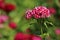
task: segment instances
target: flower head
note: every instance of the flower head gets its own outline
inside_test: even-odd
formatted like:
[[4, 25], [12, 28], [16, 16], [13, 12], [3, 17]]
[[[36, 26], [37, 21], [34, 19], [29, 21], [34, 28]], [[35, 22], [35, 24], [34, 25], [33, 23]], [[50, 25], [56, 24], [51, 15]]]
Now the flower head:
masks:
[[16, 29], [17, 25], [15, 22], [10, 22], [9, 25], [10, 28], [15, 29]]
[[32, 13], [33, 15], [32, 10], [27, 10], [26, 13], [26, 19], [31, 19], [32, 17]]
[[54, 8], [47, 8], [49, 9], [51, 14], [55, 14], [56, 13], [56, 9]]
[[8, 12], [9, 12], [15, 9], [15, 5], [11, 4], [8, 4], [8, 2], [5, 6], [5, 11]]
[[34, 18], [38, 19], [39, 18], [45, 18], [50, 17], [50, 12], [47, 8], [43, 6], [38, 6], [40, 7], [35, 7], [33, 10], [34, 15], [33, 13]]
[[56, 35], [60, 35], [60, 28], [56, 28], [55, 31]]
[[16, 34], [14, 40], [42, 40], [42, 38], [38, 36], [30, 34], [27, 34], [19, 32], [19, 33]]
[[46, 18], [50, 17], [50, 13], [49, 9], [45, 8], [47, 7], [41, 6], [37, 6], [39, 7], [35, 7], [33, 10], [29, 10], [25, 13], [27, 13], [26, 16], [27, 19], [29, 19], [33, 17], [33, 18], [37, 19], [42, 18]]
[[4, 9], [3, 10], [5, 9], [5, 5], [4, 0], [0, 0], [0, 9]]
[[25, 34], [20, 32], [21, 33], [17, 33], [15, 36], [14, 40], [29, 40], [30, 35], [29, 34]]
[[2, 23], [8, 20], [8, 16], [4, 15], [0, 15], [0, 23]]
[[32, 40], [42, 40], [42, 38], [38, 36], [32, 36]]

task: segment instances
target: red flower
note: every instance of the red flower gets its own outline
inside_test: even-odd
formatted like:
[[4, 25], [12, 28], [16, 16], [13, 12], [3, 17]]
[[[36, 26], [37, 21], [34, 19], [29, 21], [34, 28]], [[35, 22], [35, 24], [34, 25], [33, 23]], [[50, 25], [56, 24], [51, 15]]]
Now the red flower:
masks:
[[37, 6], [39, 7], [36, 7], [32, 10], [27, 10], [26, 14], [27, 12], [26, 17], [27, 19], [31, 19], [32, 17], [36, 19], [42, 18], [46, 18], [50, 17], [50, 12], [46, 7], [42, 6]]
[[15, 29], [16, 29], [17, 25], [15, 22], [10, 22], [9, 25], [10, 28]]
[[14, 40], [42, 40], [42, 38], [41, 37], [30, 34], [26, 34], [19, 32], [21, 33], [17, 33], [15, 36]]
[[5, 7], [5, 3], [4, 2], [0, 0], [0, 9], [3, 9], [3, 11]]
[[37, 6], [39, 7], [35, 7], [33, 10], [33, 14], [34, 18], [38, 19], [41, 18], [46, 18], [50, 17], [50, 12], [46, 7], [42, 6]]
[[38, 36], [32, 36], [32, 40], [42, 40], [42, 38]]
[[29, 40], [30, 36], [29, 34], [25, 34], [20, 32], [21, 33], [17, 33], [15, 36], [14, 40]]
[[5, 11], [8, 12], [9, 12], [15, 9], [15, 5], [11, 4], [6, 4], [5, 7]]
[[27, 10], [26, 13], [26, 19], [31, 19], [32, 17], [32, 13], [33, 15], [32, 10]]
[[55, 14], [56, 13], [56, 9], [54, 8], [49, 8], [51, 14]]

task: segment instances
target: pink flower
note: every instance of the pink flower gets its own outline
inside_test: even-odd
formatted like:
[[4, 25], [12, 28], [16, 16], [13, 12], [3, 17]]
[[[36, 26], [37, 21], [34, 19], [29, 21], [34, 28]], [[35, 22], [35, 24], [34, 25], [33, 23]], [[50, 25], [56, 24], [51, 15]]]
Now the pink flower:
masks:
[[30, 34], [27, 34], [19, 32], [19, 33], [16, 34], [14, 40], [42, 40], [42, 38], [38, 36]]
[[17, 25], [15, 22], [10, 22], [9, 25], [10, 28], [15, 29], [16, 29]]
[[45, 8], [47, 7], [41, 6], [37, 6], [39, 7], [35, 7], [33, 10], [29, 10], [25, 13], [27, 13], [26, 16], [27, 19], [31, 19], [32, 17], [36, 19], [42, 18], [46, 18], [50, 17], [50, 13], [49, 9]]
[[14, 40], [29, 40], [30, 36], [29, 34], [25, 34], [20, 32], [16, 34]]
[[33, 15], [32, 10], [27, 10], [26, 13], [26, 19], [31, 19], [32, 17], [32, 13]]
[[56, 13], [56, 9], [54, 8], [47, 8], [49, 9], [51, 14], [55, 14]]
[[35, 7], [33, 10], [33, 14], [34, 18], [38, 19], [39, 18], [45, 18], [50, 17], [50, 12], [46, 7], [42, 6], [37, 6], [39, 7]]
[[32, 40], [42, 40], [42, 38], [38, 36], [32, 36]]
[[2, 23], [8, 20], [8, 16], [4, 15], [0, 15], [0, 23]]
[[55, 33], [58, 35], [60, 35], [60, 28], [56, 28], [58, 29], [55, 29]]

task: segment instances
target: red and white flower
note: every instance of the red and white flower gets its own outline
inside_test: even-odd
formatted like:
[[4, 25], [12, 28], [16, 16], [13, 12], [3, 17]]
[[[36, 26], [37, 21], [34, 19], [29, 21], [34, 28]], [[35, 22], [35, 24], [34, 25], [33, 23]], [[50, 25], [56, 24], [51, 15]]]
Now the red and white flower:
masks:
[[34, 18], [38, 19], [39, 18], [45, 18], [50, 17], [50, 12], [47, 8], [43, 6], [38, 6], [40, 7], [35, 7], [33, 10], [34, 15], [33, 13]]
[[27, 10], [26, 13], [26, 19], [31, 19], [32, 17], [32, 13], [33, 15], [32, 10]]
[[27, 12], [26, 17], [28, 19], [29, 19], [33, 17], [33, 18], [37, 19], [42, 18], [46, 18], [50, 17], [50, 13], [49, 9], [45, 8], [47, 7], [41, 6], [37, 6], [39, 7], [36, 7], [32, 10], [27, 10], [26, 14]]

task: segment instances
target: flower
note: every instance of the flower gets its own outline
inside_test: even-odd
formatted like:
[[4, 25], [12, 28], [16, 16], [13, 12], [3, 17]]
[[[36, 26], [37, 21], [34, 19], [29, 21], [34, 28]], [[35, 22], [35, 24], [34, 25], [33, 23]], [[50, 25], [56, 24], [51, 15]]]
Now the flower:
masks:
[[15, 29], [16, 29], [17, 25], [15, 22], [10, 22], [9, 25], [10, 28]]
[[58, 35], [60, 35], [60, 28], [56, 28], [55, 30], [55, 34]]
[[5, 11], [8, 12], [9, 12], [15, 9], [15, 5], [7, 3], [5, 6]]
[[42, 38], [41, 37], [30, 34], [26, 34], [24, 33], [20, 32], [16, 34], [14, 40], [42, 40]]
[[25, 34], [20, 32], [16, 34], [14, 40], [29, 40], [30, 36], [29, 34]]
[[27, 10], [26, 13], [26, 19], [31, 19], [32, 17], [32, 10]]
[[45, 18], [50, 17], [50, 12], [46, 7], [42, 6], [37, 6], [39, 7], [35, 7], [33, 10], [33, 14], [34, 18], [38, 19], [39, 18]]
[[31, 19], [32, 17], [36, 19], [42, 18], [46, 18], [50, 17], [50, 13], [49, 9], [45, 8], [47, 7], [41, 6], [37, 6], [39, 7], [36, 7], [32, 10], [27, 10], [26, 14], [27, 12], [26, 17], [27, 19]]
[[32, 40], [42, 40], [42, 38], [38, 36], [32, 36]]
[[8, 16], [4, 15], [0, 15], [0, 23], [6, 22], [8, 20]]
[[49, 9], [51, 14], [55, 14], [56, 13], [56, 9], [54, 8], [47, 8]]
[[4, 4], [3, 0], [0, 0], [0, 9], [3, 9], [4, 11], [5, 7], [5, 2]]

